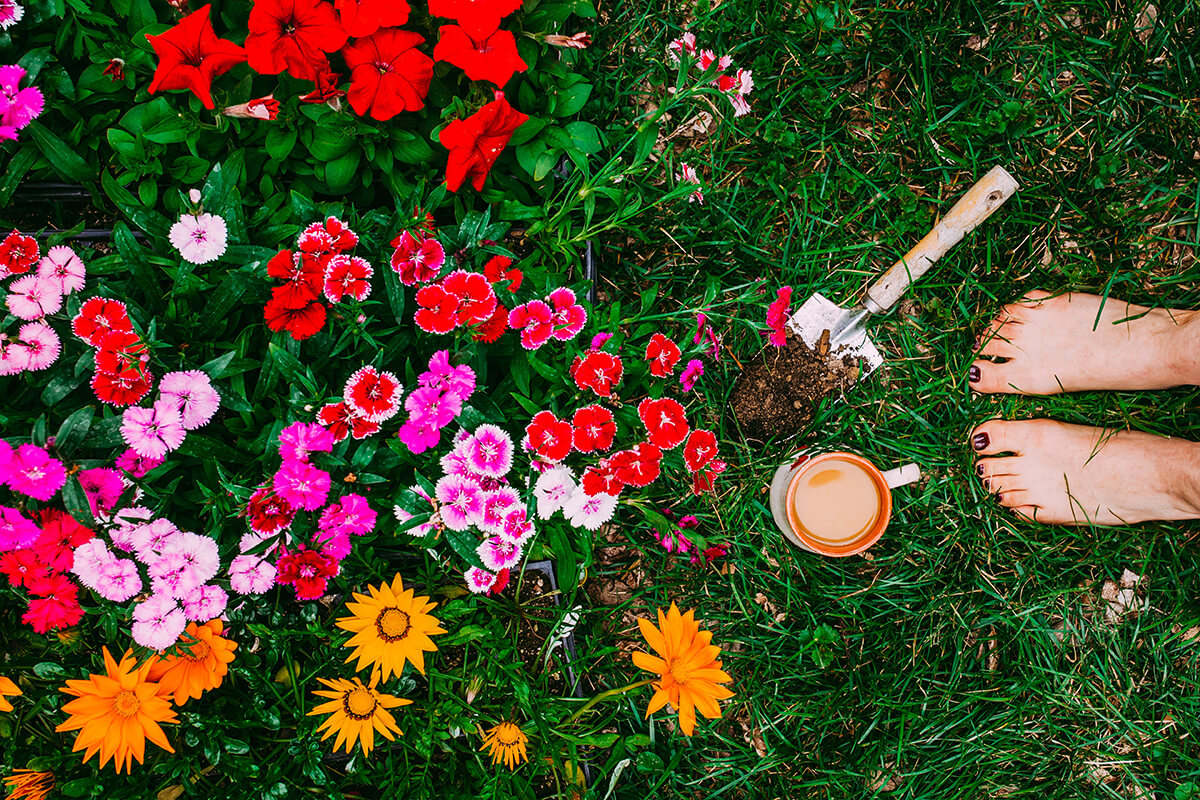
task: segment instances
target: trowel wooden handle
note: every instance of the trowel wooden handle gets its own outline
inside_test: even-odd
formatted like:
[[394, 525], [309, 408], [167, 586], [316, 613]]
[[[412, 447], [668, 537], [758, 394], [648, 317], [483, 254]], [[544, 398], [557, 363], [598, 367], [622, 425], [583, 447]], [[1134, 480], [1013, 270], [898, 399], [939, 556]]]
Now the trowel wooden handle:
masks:
[[873, 314], [884, 314], [892, 308], [912, 283], [926, 273], [936, 261], [999, 208], [1014, 194], [1018, 187], [1016, 180], [1002, 167], [996, 166], [970, 188], [933, 230], [867, 289], [863, 304]]

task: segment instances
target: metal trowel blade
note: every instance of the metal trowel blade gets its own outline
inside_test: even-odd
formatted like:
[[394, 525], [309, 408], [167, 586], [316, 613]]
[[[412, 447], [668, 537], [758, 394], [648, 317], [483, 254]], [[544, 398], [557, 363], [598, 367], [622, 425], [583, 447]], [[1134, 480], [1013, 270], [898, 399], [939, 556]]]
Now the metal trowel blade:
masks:
[[867, 337], [864, 323], [869, 315], [864, 309], [854, 309], [848, 310], [837, 305], [821, 294], [817, 293], [809, 297], [805, 302], [791, 317], [788, 324], [791, 330], [799, 336], [810, 349], [839, 359], [849, 356], [859, 360], [861, 366], [860, 379], [873, 371], [883, 364], [883, 357], [873, 342]]

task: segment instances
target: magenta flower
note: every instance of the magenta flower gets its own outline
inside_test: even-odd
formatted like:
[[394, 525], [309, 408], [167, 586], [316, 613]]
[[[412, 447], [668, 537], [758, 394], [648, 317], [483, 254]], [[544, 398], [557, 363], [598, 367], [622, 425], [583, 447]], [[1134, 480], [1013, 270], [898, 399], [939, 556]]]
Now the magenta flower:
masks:
[[0, 552], [6, 552], [12, 550], [19, 550], [29, 547], [42, 533], [41, 529], [33, 522], [22, 514], [18, 509], [0, 506]]
[[23, 444], [18, 447], [8, 467], [7, 474], [7, 484], [15, 491], [41, 501], [50, 500], [62, 487], [66, 481], [66, 470], [62, 463], [49, 455], [45, 449], [32, 444]]
[[330, 487], [330, 474], [301, 461], [284, 461], [281, 467], [274, 476], [273, 483], [276, 494], [294, 507], [312, 511], [324, 506]]
[[483, 492], [478, 482], [462, 475], [445, 475], [435, 486], [435, 495], [441, 506], [443, 520], [447, 527], [453, 530], [462, 531], [471, 526], [483, 511]]
[[352, 552], [353, 546], [348, 534], [343, 531], [329, 530], [317, 530], [313, 536], [313, 543], [323, 555], [340, 562]]
[[160, 402], [169, 402], [179, 410], [183, 427], [187, 430], [195, 430], [207, 424], [220, 406], [220, 395], [214, 390], [207, 374], [198, 370], [167, 373], [162, 378], [159, 385]]
[[680, 383], [685, 391], [689, 391], [693, 390], [696, 383], [703, 374], [704, 370], [703, 363], [697, 359], [691, 359], [681, 373], [680, 378]]
[[22, 67], [15, 65], [0, 66], [0, 141], [16, 139], [18, 131], [25, 127], [43, 111], [44, 99], [40, 90], [35, 87], [19, 88], [19, 83], [27, 73]]
[[171, 400], [160, 400], [150, 408], [131, 406], [124, 411], [121, 432], [126, 443], [140, 455], [147, 458], [163, 458], [169, 452], [178, 448], [184, 441], [186, 433], [178, 407]]
[[21, 5], [14, 0], [0, 0], [0, 30], [5, 30], [21, 20], [23, 16], [24, 10]]
[[462, 409], [462, 401], [458, 394], [446, 392], [435, 388], [420, 388], [413, 391], [405, 401], [405, 407], [410, 413], [410, 419], [419, 420], [429, 420], [439, 429], [446, 426], [456, 418]]
[[173, 597], [162, 595], [153, 595], [148, 599], [136, 605], [133, 611], [132, 636], [137, 644], [156, 650], [164, 650], [174, 645], [185, 629], [187, 621], [184, 612]]
[[63, 295], [82, 290], [85, 286], [86, 268], [77, 253], [71, 247], [60, 245], [51, 248], [38, 264], [38, 276], [51, 283]]
[[469, 467], [473, 472], [486, 477], [503, 478], [511, 468], [513, 461], [513, 443], [511, 437], [496, 425], [484, 424], [478, 427], [472, 437], [466, 442], [465, 451]]
[[465, 365], [451, 366], [447, 349], [436, 352], [429, 360], [429, 369], [418, 378], [419, 387], [437, 388], [446, 393], [456, 395], [460, 402], [464, 402], [474, 391], [476, 383], [476, 375], [470, 367]]
[[584, 308], [577, 303], [575, 293], [568, 288], [558, 288], [551, 292], [548, 298], [553, 308], [552, 322], [554, 327], [552, 336], [557, 339], [564, 341], [571, 340], [581, 332], [587, 321], [587, 314]]
[[766, 317], [766, 323], [771, 332], [769, 338], [770, 343], [774, 346], [779, 347], [786, 345], [788, 314], [792, 292], [792, 286], [784, 286], [778, 290], [776, 300], [769, 305]]
[[504, 520], [507, 513], [520, 504], [520, 497], [514, 488], [504, 486], [484, 493], [483, 509], [477, 524], [479, 528], [492, 533], [501, 533], [504, 528]]
[[335, 441], [333, 434], [326, 428], [316, 423], [295, 422], [283, 429], [280, 435], [280, 454], [284, 461], [301, 461], [307, 463], [310, 452], [331, 452]]
[[365, 498], [356, 494], [349, 494], [327, 507], [321, 515], [318, 525], [319, 530], [334, 533], [339, 532], [351, 535], [363, 535], [374, 529], [377, 519], [377, 513], [370, 508]]
[[164, 463], [164, 458], [149, 458], [139, 455], [133, 448], [129, 448], [117, 458], [115, 463], [117, 467], [135, 478], [142, 478], [152, 470]]
[[528, 509], [523, 505], [518, 505], [507, 512], [504, 519], [503, 529], [500, 535], [518, 545], [523, 547], [525, 542], [534, 535], [535, 531], [533, 524], [528, 518]]
[[522, 347], [527, 350], [537, 350], [545, 344], [554, 332], [554, 314], [550, 306], [540, 300], [534, 300], [512, 309], [509, 313], [509, 327], [521, 331], [520, 338]]
[[403, 424], [396, 434], [412, 453], [419, 454], [439, 444], [441, 429], [432, 418], [420, 419], [411, 419]]
[[28, 274], [12, 282], [9, 287], [9, 294], [6, 300], [6, 304], [11, 313], [20, 319], [29, 321], [41, 319], [60, 310], [63, 304], [63, 295], [53, 280], [44, 278], [36, 274]]
[[484, 594], [488, 592], [495, 583], [497, 576], [486, 570], [475, 567], [471, 567], [465, 572], [464, 577], [470, 591], [475, 594]]
[[80, 472], [79, 479], [87, 497], [93, 514], [106, 514], [111, 512], [124, 490], [124, 486], [121, 476], [116, 470], [108, 468], [94, 468]]
[[488, 569], [496, 572], [514, 567], [520, 560], [522, 549], [520, 545], [502, 536], [493, 536], [483, 542], [477, 549], [480, 559]]

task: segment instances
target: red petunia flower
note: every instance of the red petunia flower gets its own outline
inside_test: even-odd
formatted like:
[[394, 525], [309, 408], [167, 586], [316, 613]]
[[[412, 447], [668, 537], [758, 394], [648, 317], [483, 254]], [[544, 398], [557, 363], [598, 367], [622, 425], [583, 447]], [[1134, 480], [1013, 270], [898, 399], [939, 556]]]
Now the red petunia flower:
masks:
[[570, 374], [579, 389], [589, 389], [599, 396], [607, 397], [611, 396], [613, 388], [620, 383], [623, 375], [623, 364], [618, 356], [603, 351], [591, 350], [582, 358], [576, 356], [570, 368]]
[[312, 103], [326, 103], [346, 95], [345, 91], [338, 88], [340, 74], [327, 70], [320, 71], [313, 79], [314, 83], [314, 90], [300, 97], [301, 102]]
[[509, 269], [513, 262], [510, 258], [500, 255], [494, 255], [484, 266], [484, 274], [493, 284], [503, 280], [510, 280], [508, 290], [514, 293], [518, 291], [523, 280], [523, 273], [517, 269]]
[[264, 310], [264, 316], [269, 328], [274, 331], [286, 330], [295, 340], [303, 340], [311, 337], [323, 328], [326, 318], [326, 310], [324, 305], [315, 300], [300, 308], [291, 308], [274, 296], [267, 304]]
[[348, 95], [349, 102], [357, 114], [385, 122], [403, 111], [416, 111], [424, 107], [424, 102], [432, 78], [433, 60], [415, 48], [425, 41], [423, 37], [410, 31], [385, 28], [370, 36], [356, 40], [344, 48], [343, 53], [347, 66], [351, 68], [351, 84]]
[[248, 58], [246, 52], [241, 46], [217, 36], [210, 21], [210, 5], [206, 5], [182, 18], [173, 28], [162, 34], [146, 36], [159, 59], [158, 65], [148, 91], [154, 93], [163, 90], [189, 89], [198, 97], [206, 108], [213, 109], [214, 103], [211, 93], [212, 80]]
[[398, 412], [403, 388], [397, 376], [387, 371], [379, 371], [369, 365], [361, 368], [351, 375], [344, 388], [343, 394], [345, 401], [355, 413], [370, 422], [380, 422], [389, 419]]
[[111, 80], [115, 82], [123, 81], [125, 76], [124, 70], [125, 62], [122, 58], [112, 58], [103, 70], [102, 74], [110, 76]]
[[670, 398], [651, 399], [647, 398], [638, 405], [638, 414], [648, 432], [648, 438], [651, 443], [663, 449], [671, 449], [682, 443], [689, 433], [689, 427], [683, 407], [678, 401]]
[[445, 25], [439, 29], [439, 39], [433, 54], [435, 60], [446, 62], [463, 69], [469, 79], [476, 81], [487, 81], [501, 88], [510, 80], [515, 72], [524, 72], [528, 67], [518, 54], [515, 36], [509, 30], [496, 30], [490, 36], [479, 38], [472, 37], [464, 28], [457, 25]]
[[338, 560], [320, 551], [307, 549], [302, 544], [297, 550], [284, 552], [278, 559], [276, 581], [279, 585], [293, 585], [298, 600], [315, 600], [324, 595], [329, 578], [337, 575], [340, 568]]
[[132, 331], [132, 326], [126, 305], [121, 301], [100, 297], [93, 297], [84, 302], [78, 314], [72, 321], [72, 332], [92, 347], [98, 347], [105, 336], [112, 331], [117, 330]]
[[571, 423], [574, 429], [573, 436], [574, 447], [580, 452], [586, 453], [598, 450], [607, 450], [612, 446], [616, 431], [616, 427], [612, 411], [602, 406], [593, 404], [579, 409], [574, 413]]
[[615, 477], [626, 485], [637, 487], [647, 486], [655, 480], [661, 472], [662, 450], [650, 442], [642, 442], [631, 449], [618, 452], [612, 456], [611, 463]]
[[0, 279], [13, 275], [26, 273], [39, 259], [39, 246], [33, 237], [21, 235], [18, 230], [14, 230], [0, 242]]
[[450, 191], [457, 191], [467, 178], [471, 178], [475, 190], [481, 191], [487, 176], [495, 162], [508, 143], [514, 131], [527, 120], [528, 116], [512, 108], [502, 92], [496, 91], [494, 100], [466, 119], [453, 121], [439, 133], [439, 140], [450, 152], [447, 166], [446, 183]]
[[540, 456], [552, 462], [560, 461], [570, 453], [573, 440], [573, 430], [570, 423], [564, 420], [559, 420], [551, 411], [542, 411], [535, 415], [526, 428], [531, 448]]
[[657, 377], [666, 377], [672, 374], [677, 363], [681, 357], [681, 351], [678, 345], [661, 333], [655, 333], [648, 344], [645, 353], [645, 359], [650, 362], [650, 374]]
[[326, 54], [342, 48], [349, 37], [336, 18], [333, 7], [321, 0], [255, 0], [248, 21], [249, 34], [244, 42], [250, 68], [261, 74], [277, 74], [286, 70], [294, 77], [314, 81], [322, 74], [330, 71]]
[[355, 256], [337, 255], [330, 259], [325, 271], [324, 294], [330, 302], [340, 302], [346, 295], [360, 302], [369, 297], [371, 290], [370, 279], [373, 275], [373, 268], [365, 259]]
[[508, 328], [509, 311], [504, 306], [497, 304], [496, 308], [491, 317], [486, 321], [477, 325], [472, 335], [472, 340], [481, 341], [487, 344], [494, 343]]
[[406, 0], [335, 0], [334, 4], [343, 27], [352, 38], [363, 38], [371, 35], [381, 28], [399, 27], [407, 23], [411, 9]]
[[523, 0], [429, 0], [429, 12], [431, 16], [442, 17], [457, 20], [470, 36], [478, 40], [485, 39], [498, 29], [501, 19], [521, 8]]

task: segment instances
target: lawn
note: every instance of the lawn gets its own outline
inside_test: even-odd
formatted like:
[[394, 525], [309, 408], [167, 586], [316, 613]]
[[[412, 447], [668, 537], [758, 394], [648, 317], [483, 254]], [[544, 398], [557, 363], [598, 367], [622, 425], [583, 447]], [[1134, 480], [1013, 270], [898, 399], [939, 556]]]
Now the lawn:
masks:
[[[541, 579], [516, 570], [507, 594], [469, 593], [464, 578], [478, 542], [439, 530], [412, 538], [454, 428], [422, 456], [395, 437], [346, 441], [315, 462], [335, 475], [335, 492], [363, 492], [381, 519], [313, 599], [282, 585], [230, 606], [226, 633], [240, 643], [226, 682], [179, 713], [172, 756], [152, 747], [126, 777], [70, 751], [58, 687], [101, 668], [100, 645], [149, 659], [156, 648], [130, 639], [130, 604], [89, 598], [83, 624], [44, 636], [19, 623], [26, 595], [10, 585], [0, 597], [0, 671], [24, 691], [0, 722], [0, 770], [52, 769], [61, 796], [104, 798], [679, 798], [683, 800], [1085, 798], [1200, 800], [1200, 610], [1194, 522], [1109, 528], [1042, 526], [1018, 520], [994, 502], [976, 477], [967, 433], [983, 419], [1041, 417], [1200, 439], [1194, 389], [1031, 398], [974, 395], [966, 382], [977, 336], [1002, 306], [1032, 289], [1088, 291], [1159, 307], [1200, 307], [1200, 66], [1200, 8], [1194, 3], [789, 3], [778, 0], [598, 3], [525, 0], [519, 46], [531, 69], [506, 91], [536, 122], [519, 131], [483, 188], [447, 192], [443, 127], [498, 99], [440, 63], [426, 109], [390, 122], [297, 101], [304, 80], [279, 77], [280, 121], [214, 118], [187, 92], [143, 93], [155, 65], [149, 47], [104, 38], [165, 30], [179, 15], [147, 0], [58, 0], [34, 14], [27, 48], [18, 27], [0, 34], [0, 62], [38, 63], [49, 109], [0, 159], [0, 222], [29, 227], [30, 211], [12, 198], [26, 178], [78, 182], [116, 233], [86, 257], [94, 288], [125, 300], [160, 373], [204, 367], [221, 393], [223, 410], [144, 483], [143, 503], [218, 541], [222, 558], [266, 554], [243, 543], [249, 499], [278, 466], [283, 426], [313, 420], [359, 366], [374, 363], [411, 387], [436, 349], [473, 368], [480, 390], [457, 419], [465, 427], [498, 424], [518, 441], [535, 413], [601, 402], [567, 375], [594, 335], [608, 332], [627, 361], [623, 400], [612, 400], [625, 447], [639, 429], [636, 398], [678, 396], [693, 429], [714, 430], [728, 468], [711, 491], [694, 494], [678, 457], [666, 457], [663, 480], [624, 495], [615, 517], [595, 532], [542, 519], [524, 560], [554, 559]], [[767, 348], [765, 311], [781, 286], [793, 287], [793, 307], [815, 291], [846, 305], [915, 243], [991, 167], [1004, 166], [1021, 185], [1013, 199], [937, 264], [871, 332], [887, 360], [877, 373], [820, 405], [811, 426], [748, 442], [727, 406], [738, 374]], [[405, 735], [365, 757], [320, 741], [316, 679], [353, 678], [336, 622], [355, 593], [395, 576], [437, 604], [438, 650], [384, 678], [380, 688], [415, 702], [394, 712]], [[497, 255], [524, 272], [525, 288], [494, 293], [515, 306], [569, 285], [588, 308], [588, 326], [536, 353], [510, 335], [485, 347], [469, 326], [440, 339], [412, 319], [419, 292], [386, 266], [398, 231], [421, 229], [428, 211], [450, 269], [489, 270]], [[771, 520], [766, 489], [776, 468], [800, 449], [858, 451], [884, 469], [917, 462], [923, 479], [894, 491], [895, 514], [881, 541], [860, 557], [824, 558], [792, 548]], [[345, 216], [362, 236], [357, 253], [379, 266], [369, 300], [330, 307], [328, 325], [309, 342], [263, 323], [271, 256], [326, 213]], [[15, 376], [0, 411], [4, 439], [45, 445], [56, 429], [66, 459], [99, 469], [122, 448], [119, 414], [90, 393], [91, 351], [57, 324], [72, 349], [48, 382]], [[719, 720], [700, 719], [689, 738], [670, 709], [645, 716], [650, 693], [629, 654], [647, 648], [636, 622], [672, 604], [694, 611], [733, 680]], [[712, 89], [697, 94], [663, 54], [685, 32], [754, 74], [748, 115]], [[230, 224], [230, 253], [206, 269], [182, 262], [165, 240], [193, 185]], [[640, 353], [657, 331], [690, 349], [700, 313], [721, 343], [694, 392], [647, 376]], [[698, 536], [729, 551], [703, 567], [659, 546], [667, 516], [695, 516]], [[483, 731], [509, 720], [529, 735], [529, 761], [511, 770], [480, 753]], [[241, 37], [251, 3], [227, 0], [212, 12], [220, 35]], [[592, 42], [560, 54], [537, 37], [563, 23]], [[221, 103], [264, 82], [242, 66], [219, 82]], [[523, 450], [513, 480], [532, 512], [534, 471]], [[58, 218], [33, 225], [57, 245], [78, 220]], [[121, 52], [129, 77], [114, 85], [100, 69]], [[574, 624], [577, 651], [554, 654], [553, 640]], [[691, 203], [682, 165], [696, 169], [704, 201]], [[88, 511], [81, 487], [62, 504]]]
[[[1044, 527], [1017, 521], [993, 502], [974, 477], [967, 432], [983, 419], [1044, 417], [1197, 438], [1194, 390], [1023, 398], [973, 396], [965, 380], [975, 338], [1001, 305], [1032, 289], [1092, 291], [1154, 306], [1197, 306], [1197, 67], [1188, 54], [1200, 20], [1193, 4], [947, 4], [934, 11], [909, 4], [714, 4], [612, 7], [598, 50], [605, 55], [613, 114], [627, 113], [647, 53], [684, 28], [701, 31], [755, 69], [755, 114], [733, 129], [673, 141], [667, 149], [712, 177], [705, 204], [640, 229], [647, 240], [607, 246], [603, 263], [614, 296], [652, 285], [688, 312], [713, 275], [720, 285], [712, 307], [761, 280], [764, 293], [789, 283], [801, 299], [814, 290], [847, 301], [917, 240], [969, 185], [995, 164], [1005, 166], [1022, 185], [1016, 196], [917, 285], [900, 311], [872, 328], [889, 361], [868, 382], [825, 404], [811, 429], [765, 447], [746, 447], [728, 418], [722, 438], [738, 452], [729, 481], [700, 517], [733, 541], [727, 574], [698, 574], [651, 551], [638, 562], [650, 579], [632, 602], [651, 606], [675, 598], [697, 608], [726, 647], [737, 693], [720, 724], [685, 750], [659, 750], [669, 770], [648, 777], [658, 796], [776, 798], [1191, 797], [1200, 795], [1197, 575], [1193, 523], [1111, 528]], [[863, 557], [824, 559], [792, 550], [770, 521], [764, 490], [775, 467], [800, 445], [862, 452], [885, 468], [915, 460], [925, 473], [920, 484], [895, 490], [896, 515], [883, 540]], [[762, 348], [761, 320], [735, 307], [719, 316], [728, 347], [720, 388], [708, 386], [713, 407], [719, 410], [742, 364]], [[1128, 570], [1138, 579], [1130, 608], [1112, 607], [1101, 595]], [[638, 781], [625, 777], [623, 797], [641, 796]]]

